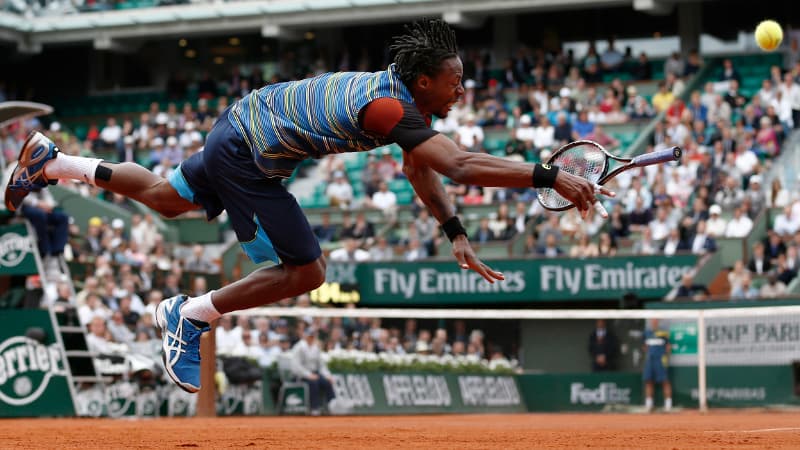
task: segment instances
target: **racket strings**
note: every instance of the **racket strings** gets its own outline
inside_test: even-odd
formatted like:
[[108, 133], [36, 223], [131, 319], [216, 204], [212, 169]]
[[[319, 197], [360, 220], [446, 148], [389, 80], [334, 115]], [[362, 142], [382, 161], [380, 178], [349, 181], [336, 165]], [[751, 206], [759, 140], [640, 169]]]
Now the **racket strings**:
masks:
[[[604, 152], [597, 147], [590, 144], [584, 144], [572, 147], [556, 155], [550, 159], [549, 164], [553, 166], [558, 166], [561, 170], [586, 179], [595, 184], [602, 176], [606, 168], [606, 156]], [[571, 202], [563, 197], [551, 188], [543, 188], [538, 190], [539, 199], [543, 206], [552, 209], [562, 209], [571, 206]]]

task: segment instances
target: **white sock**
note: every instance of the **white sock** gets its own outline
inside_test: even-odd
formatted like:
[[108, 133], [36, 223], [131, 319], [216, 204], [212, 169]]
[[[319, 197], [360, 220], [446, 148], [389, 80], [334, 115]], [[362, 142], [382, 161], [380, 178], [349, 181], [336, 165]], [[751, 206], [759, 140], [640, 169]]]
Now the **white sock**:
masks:
[[101, 159], [80, 157], [59, 153], [57, 157], [45, 166], [45, 176], [49, 179], [73, 179], [86, 182], [94, 186], [95, 184], [95, 173], [99, 165], [102, 161]]
[[672, 399], [670, 398], [666, 398], [665, 401], [664, 406], [666, 410], [671, 410], [672, 406]]
[[209, 323], [221, 316], [221, 315], [212, 303], [212, 293], [216, 291], [212, 290], [202, 296], [191, 298], [182, 305], [181, 310], [182, 315], [187, 318]]
[[653, 398], [651, 397], [647, 397], [645, 400], [645, 406], [648, 410], [649, 409], [653, 408]]

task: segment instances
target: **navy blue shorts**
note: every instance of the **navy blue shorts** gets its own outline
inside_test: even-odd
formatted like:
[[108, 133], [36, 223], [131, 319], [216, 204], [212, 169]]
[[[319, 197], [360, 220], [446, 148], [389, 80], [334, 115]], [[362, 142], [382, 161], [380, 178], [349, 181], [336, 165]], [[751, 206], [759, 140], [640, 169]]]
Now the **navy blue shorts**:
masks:
[[657, 383], [662, 383], [667, 380], [667, 371], [660, 358], [654, 358], [646, 357], [643, 374], [643, 381], [651, 381]]
[[226, 110], [217, 121], [207, 137], [204, 149], [182, 162], [168, 180], [182, 197], [205, 208], [209, 220], [218, 216], [223, 210], [227, 211], [230, 222], [245, 252], [252, 261], [259, 263], [269, 260], [294, 265], [303, 265], [313, 262], [321, 256], [320, 246], [305, 216], [293, 195], [288, 192], [279, 179], [267, 179], [254, 163], [251, 151], [239, 133], [231, 124]]

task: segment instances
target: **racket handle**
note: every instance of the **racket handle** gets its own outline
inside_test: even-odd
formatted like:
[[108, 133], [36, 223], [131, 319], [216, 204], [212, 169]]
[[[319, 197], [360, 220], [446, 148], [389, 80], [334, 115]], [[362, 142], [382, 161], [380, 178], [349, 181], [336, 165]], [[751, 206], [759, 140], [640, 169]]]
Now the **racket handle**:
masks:
[[675, 146], [670, 149], [666, 149], [637, 156], [632, 160], [631, 165], [636, 166], [645, 166], [678, 160], [679, 160], [682, 154], [682, 148]]

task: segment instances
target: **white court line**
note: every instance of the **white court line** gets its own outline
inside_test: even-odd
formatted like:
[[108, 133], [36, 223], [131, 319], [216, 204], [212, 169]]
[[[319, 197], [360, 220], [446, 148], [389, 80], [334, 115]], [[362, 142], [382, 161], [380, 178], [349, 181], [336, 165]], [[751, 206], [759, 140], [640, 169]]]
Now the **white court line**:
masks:
[[800, 427], [785, 427], [783, 428], [772, 428], [749, 430], [718, 430], [704, 431], [707, 433], [754, 433], [769, 432], [792, 431], [800, 431]]

